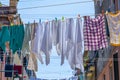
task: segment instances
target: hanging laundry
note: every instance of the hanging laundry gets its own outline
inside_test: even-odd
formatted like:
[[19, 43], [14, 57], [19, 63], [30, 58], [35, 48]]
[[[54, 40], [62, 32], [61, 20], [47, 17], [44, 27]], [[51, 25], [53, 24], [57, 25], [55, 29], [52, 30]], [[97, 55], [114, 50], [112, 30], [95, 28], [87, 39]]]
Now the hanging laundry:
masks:
[[28, 24], [25, 24], [24, 29], [25, 33], [24, 31], [24, 39], [22, 49], [22, 53], [25, 54], [25, 53], [30, 51], [29, 46], [29, 42], [31, 39], [31, 26], [28, 22]]
[[[37, 56], [35, 54], [31, 53], [30, 52], [31, 59], [32, 57], [32, 61], [31, 64], [33, 62], [32, 66], [33, 64], [34, 66], [34, 71], [38, 72], [36, 71], [38, 71], [38, 67]], [[29, 66], [29, 61], [28, 64]], [[28, 69], [31, 70], [33, 69]]]
[[[67, 58], [72, 69], [74, 69], [76, 67], [82, 70], [83, 71], [82, 61], [84, 60], [82, 58], [83, 54], [82, 56], [83, 44], [83, 39], [81, 23], [81, 19], [77, 19], [76, 23], [76, 27], [74, 24], [74, 19], [72, 18], [64, 20], [60, 21], [62, 20], [53, 20], [51, 24], [50, 23], [49, 21], [44, 23], [45, 24], [40, 23], [36, 25], [33, 26], [32, 32], [31, 37], [32, 35], [31, 42], [31, 48], [29, 49], [33, 50], [31, 52], [32, 55], [34, 53], [35, 56], [40, 59], [41, 63], [43, 62], [42, 58], [42, 54], [44, 53], [46, 58], [46, 65], [48, 65], [50, 61], [50, 53], [52, 48], [52, 44], [54, 44], [54, 46], [56, 46], [57, 53], [61, 56], [61, 65], [65, 63], [64, 62], [65, 58]], [[34, 67], [34, 65], [31, 65], [34, 63], [32, 59], [29, 59], [29, 63], [31, 63], [27, 66], [30, 68], [31, 71]], [[39, 56], [40, 54], [40, 58]]]
[[36, 32], [38, 25], [39, 24], [34, 23], [30, 24], [31, 26], [31, 32], [30, 30], [31, 34], [31, 39], [29, 49], [30, 47], [30, 51], [32, 51], [32, 49], [34, 46], [33, 47], [34, 43], [34, 40]]
[[99, 15], [95, 18], [93, 19], [89, 17], [91, 16], [86, 16], [84, 19], [84, 30], [83, 28], [84, 34], [84, 43], [85, 51], [89, 51], [93, 50], [93, 51], [108, 47], [108, 45], [106, 33], [105, 27], [104, 16], [103, 17], [101, 13], [100, 15]]
[[120, 46], [120, 10], [119, 12], [115, 14], [111, 13], [109, 13], [106, 15], [108, 23], [108, 25], [110, 33], [110, 44], [113, 46]]
[[38, 63], [37, 58], [35, 54], [32, 54], [33, 65], [34, 65], [36, 73], [38, 70]]
[[74, 19], [73, 18], [69, 18], [68, 20], [67, 18], [67, 52], [66, 56], [71, 67], [73, 70], [75, 67], [75, 55], [74, 51], [75, 47], [75, 36], [76, 30], [75, 32], [76, 28], [75, 30], [76, 26], [74, 24]]
[[71, 26], [73, 27], [73, 31], [71, 32], [73, 32], [73, 36], [71, 37], [73, 37], [71, 41], [73, 42], [73, 45], [71, 46], [73, 46], [69, 52], [68, 59], [68, 61], [72, 69], [78, 68], [79, 69], [83, 72], [84, 71], [83, 62], [83, 54], [82, 56], [83, 52], [82, 54], [83, 50], [83, 37], [82, 33], [83, 35], [82, 30], [83, 29], [81, 25], [82, 23], [81, 19], [79, 17], [76, 21], [76, 26]]
[[57, 24], [56, 28], [57, 26], [57, 32], [56, 43], [57, 45], [56, 46], [57, 54], [60, 55], [61, 54], [60, 51], [59, 47], [60, 41], [60, 40], [62, 36], [60, 36], [60, 32], [61, 22], [59, 19], [56, 23]]
[[15, 26], [11, 26], [9, 27], [10, 31], [10, 47], [12, 50], [14, 54], [17, 50], [21, 50], [22, 48], [23, 41], [24, 37], [24, 26], [22, 25], [13, 25]]
[[[30, 54], [25, 54], [27, 55], [23, 58], [25, 59], [26, 57], [26, 65], [22, 68], [25, 68], [25, 70], [28, 76], [30, 77], [31, 75], [31, 70], [27, 69], [29, 61], [29, 58]], [[32, 63], [32, 65], [33, 65], [33, 64]]]
[[10, 33], [8, 29], [8, 27], [4, 26], [2, 28], [1, 26], [0, 33], [0, 46], [3, 50], [4, 51], [6, 50], [5, 46], [6, 48], [5, 44], [6, 42], [10, 42]]
[[5, 62], [7, 64], [11, 64], [11, 58], [12, 60], [11, 55], [6, 55]]
[[17, 74], [22, 74], [22, 65], [14, 65], [14, 72], [15, 70], [14, 74], [19, 73]]
[[52, 40], [54, 45], [56, 46], [57, 44], [56, 39], [57, 41], [57, 33], [58, 21], [54, 20], [53, 19], [51, 24], [52, 26]]
[[74, 29], [75, 31], [74, 27], [75, 29], [74, 20], [73, 18], [70, 18], [66, 20], [67, 32], [66, 30], [67, 34], [66, 32], [67, 44], [67, 50], [66, 57], [68, 60], [69, 53], [73, 46], [73, 42], [74, 38], [73, 40], [74, 36], [74, 32], [75, 34]]
[[[38, 56], [38, 58], [42, 59], [42, 57], [40, 57], [41, 55], [39, 56], [38, 55], [41, 53], [38, 53], [40, 48], [38, 48], [39, 46], [38, 46], [38, 41], [40, 40], [38, 39], [39, 37], [38, 35], [39, 35], [38, 29], [40, 26], [39, 27], [37, 23], [33, 23], [33, 24], [31, 24], [31, 42], [30, 42], [30, 47], [29, 48], [30, 48], [30, 55], [29, 54], [28, 65], [26, 65], [25, 67], [27, 66], [27, 69], [26, 69], [29, 74], [30, 70], [34, 70], [34, 71], [37, 71], [37, 67], [36, 66], [39, 66], [37, 65], [37, 59], [36, 59], [36, 56]], [[36, 34], [36, 32], [38, 33]], [[35, 61], [33, 62], [33, 61]], [[37, 36], [36, 35], [37, 35]], [[36, 43], [37, 43], [37, 44]], [[34, 58], [34, 59], [33, 59]], [[29, 76], [29, 75], [28, 76]]]
[[31, 25], [31, 40], [33, 40], [34, 39], [36, 30], [37, 30], [38, 24], [34, 22], [34, 23], [29, 24]]
[[1, 47], [0, 48], [0, 61], [3, 62], [4, 53]]
[[[3, 62], [1, 64], [1, 70], [5, 70], [5, 63], [6, 65], [5, 60], [6, 57], [4, 53], [3, 58]], [[3, 80], [7, 80], [7, 78], [5, 76], [5, 72], [1, 72], [0, 75], [1, 73], [1, 79]]]
[[50, 22], [48, 21], [49, 22], [45, 22], [44, 25], [44, 31], [45, 29], [42, 41], [41, 50], [45, 55], [46, 57], [46, 64], [47, 66], [50, 62], [50, 52], [52, 48], [52, 42], [51, 29]]
[[109, 28], [108, 29], [108, 24], [106, 16], [105, 17], [105, 22], [106, 30], [106, 34], [109, 38], [110, 35]]
[[13, 63], [16, 65], [22, 65], [22, 63], [19, 57], [17, 52], [13, 55], [14, 57]]
[[66, 58], [67, 48], [67, 34], [66, 36], [67, 31], [66, 20], [64, 21], [62, 21], [62, 52], [61, 57], [62, 61], [61, 59], [61, 64], [64, 64], [65, 56]]
[[13, 65], [7, 64], [5, 65], [5, 69], [6, 73], [5, 71], [5, 77], [12, 77], [13, 75], [12, 76], [13, 69]]
[[42, 53], [41, 50], [42, 41], [44, 32], [44, 27], [43, 29], [42, 23], [38, 23], [36, 26], [36, 30], [35, 34], [36, 34], [32, 42], [33, 46], [32, 44], [32, 52], [35, 54], [42, 64], [43, 64], [42, 54], [40, 53]]
[[64, 63], [65, 58], [66, 54], [67, 50], [66, 52], [67, 48], [67, 44], [66, 33], [66, 21], [61, 21], [61, 25], [59, 27], [59, 39], [58, 48], [60, 52], [61, 56], [61, 65], [65, 64]]
[[84, 72], [83, 61], [83, 49], [84, 51], [83, 42], [83, 31], [82, 33], [83, 29], [82, 26], [82, 22], [81, 18], [78, 18], [76, 21], [76, 27], [75, 40], [75, 53], [74, 51], [75, 55], [75, 67], [81, 70], [81, 72]]
[[28, 75], [24, 67], [23, 69], [23, 80], [29, 80]]
[[26, 56], [24, 57], [23, 58], [23, 66], [26, 67], [27, 65], [27, 60]]
[[29, 57], [29, 59], [27, 69], [30, 70], [34, 70], [35, 72], [35, 67], [32, 57], [32, 52]]

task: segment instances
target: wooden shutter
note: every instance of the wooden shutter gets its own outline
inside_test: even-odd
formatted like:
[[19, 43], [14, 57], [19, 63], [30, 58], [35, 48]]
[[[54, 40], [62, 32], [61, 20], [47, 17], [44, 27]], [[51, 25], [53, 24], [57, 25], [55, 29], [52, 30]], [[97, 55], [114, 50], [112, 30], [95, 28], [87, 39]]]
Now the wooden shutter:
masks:
[[119, 66], [118, 63], [119, 65], [118, 60], [118, 53], [116, 53], [113, 55], [114, 67], [114, 80], [119, 80]]

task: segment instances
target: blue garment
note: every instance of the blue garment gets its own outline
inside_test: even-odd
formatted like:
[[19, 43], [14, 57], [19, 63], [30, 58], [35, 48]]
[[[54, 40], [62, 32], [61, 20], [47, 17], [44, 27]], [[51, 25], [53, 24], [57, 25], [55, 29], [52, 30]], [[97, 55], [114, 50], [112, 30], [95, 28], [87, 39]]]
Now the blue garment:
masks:
[[10, 30], [10, 47], [12, 50], [14, 54], [17, 50], [21, 50], [22, 48], [23, 41], [24, 37], [24, 26], [22, 25], [13, 25], [15, 26], [11, 26], [9, 30]]
[[6, 64], [5, 67], [5, 71], [9, 71], [10, 72], [5, 72], [5, 77], [12, 77], [13, 76], [12, 71], [13, 73], [13, 65]]
[[5, 27], [5, 26], [1, 28], [0, 33], [0, 46], [5, 52], [5, 46], [6, 48], [5, 44], [6, 42], [10, 41], [10, 34], [8, 28], [9, 27]]

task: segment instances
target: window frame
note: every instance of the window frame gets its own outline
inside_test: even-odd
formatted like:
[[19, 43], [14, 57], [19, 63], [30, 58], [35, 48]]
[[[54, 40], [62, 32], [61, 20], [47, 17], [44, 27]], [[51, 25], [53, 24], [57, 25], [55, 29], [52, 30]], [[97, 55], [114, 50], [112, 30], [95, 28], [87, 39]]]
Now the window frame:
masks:
[[120, 10], [120, 0], [118, 0], [118, 10]]
[[114, 0], [115, 2], [115, 10], [118, 11], [119, 9], [119, 4], [118, 0]]

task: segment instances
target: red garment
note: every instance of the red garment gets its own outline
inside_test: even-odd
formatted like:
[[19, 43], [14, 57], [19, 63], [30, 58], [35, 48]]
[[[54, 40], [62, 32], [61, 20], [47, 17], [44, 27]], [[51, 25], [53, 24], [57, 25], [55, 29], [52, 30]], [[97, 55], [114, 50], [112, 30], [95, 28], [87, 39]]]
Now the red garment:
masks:
[[20, 65], [14, 65], [14, 72], [15, 70], [14, 74], [16, 74], [17, 72], [15, 71], [19, 71], [18, 72], [18, 74], [22, 74], [22, 66]]

